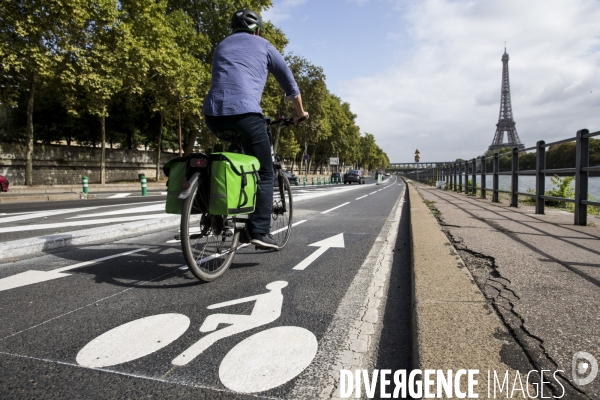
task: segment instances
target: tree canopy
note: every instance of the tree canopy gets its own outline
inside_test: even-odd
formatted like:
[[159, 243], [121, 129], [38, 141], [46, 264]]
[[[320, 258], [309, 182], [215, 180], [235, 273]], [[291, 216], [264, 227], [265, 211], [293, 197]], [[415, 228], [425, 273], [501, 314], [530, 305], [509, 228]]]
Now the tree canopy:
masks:
[[[202, 103], [210, 87], [210, 70], [215, 47], [229, 33], [229, 18], [239, 8], [250, 8], [260, 13], [272, 6], [270, 0], [218, 0], [212, 1], [152, 0], [14, 0], [3, 3], [0, 14], [0, 137], [2, 141], [27, 143], [28, 152], [27, 184], [31, 184], [31, 154], [35, 142], [71, 145], [135, 149], [141, 147], [154, 151], [180, 150], [179, 136], [186, 154], [199, 148], [203, 151], [221, 150], [224, 146], [208, 130], [201, 116]], [[303, 153], [310, 154], [309, 167], [317, 171], [330, 156], [338, 156], [344, 164], [368, 168], [385, 168], [390, 164], [387, 156], [376, 144], [373, 134], [361, 134], [349, 105], [328, 91], [324, 69], [299, 56], [284, 51], [288, 43], [285, 33], [266, 20], [263, 34], [285, 57], [299, 85], [305, 107], [311, 116], [307, 124], [277, 131], [275, 144], [285, 159], [301, 161]], [[269, 75], [261, 103], [266, 116], [292, 115], [293, 108], [273, 77]]]

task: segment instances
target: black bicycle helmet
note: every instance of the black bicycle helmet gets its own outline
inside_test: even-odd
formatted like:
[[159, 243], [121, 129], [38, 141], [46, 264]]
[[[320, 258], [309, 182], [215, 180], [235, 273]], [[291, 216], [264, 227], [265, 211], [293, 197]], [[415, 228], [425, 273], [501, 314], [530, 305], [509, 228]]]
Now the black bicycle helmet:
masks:
[[246, 9], [242, 9], [235, 12], [232, 17], [231, 22], [231, 29], [233, 33], [240, 31], [255, 32], [257, 28], [263, 29], [263, 25], [262, 21], [260, 17], [256, 12]]

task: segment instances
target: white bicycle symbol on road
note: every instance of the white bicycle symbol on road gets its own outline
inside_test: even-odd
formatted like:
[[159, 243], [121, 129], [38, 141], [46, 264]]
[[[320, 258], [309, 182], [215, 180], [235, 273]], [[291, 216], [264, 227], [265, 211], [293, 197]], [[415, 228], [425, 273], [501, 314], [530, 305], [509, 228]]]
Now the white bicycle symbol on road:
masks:
[[[219, 377], [224, 386], [233, 391], [247, 393], [261, 392], [282, 385], [300, 374], [312, 361], [316, 354], [318, 345], [315, 335], [307, 329], [295, 326], [282, 326], [264, 330], [245, 339], [232, 348], [225, 356], [219, 367]], [[120, 364], [138, 359], [153, 353], [169, 345], [185, 333], [191, 323], [186, 315], [173, 313], [155, 315], [132, 321], [117, 327], [95, 338], [81, 349], [76, 358], [77, 363], [83, 366], [93, 368], [101, 368]], [[261, 294], [211, 305], [207, 309], [216, 309], [238, 304], [254, 301], [254, 307], [250, 315], [216, 313], [209, 315], [200, 327], [200, 333], [210, 332], [172, 360], [174, 366], [185, 366], [201, 354], [218, 340], [273, 322], [281, 316], [283, 297], [281, 290], [289, 284], [285, 281], [275, 281], [266, 285], [268, 292]], [[227, 324], [224, 328], [218, 329], [220, 324]]]

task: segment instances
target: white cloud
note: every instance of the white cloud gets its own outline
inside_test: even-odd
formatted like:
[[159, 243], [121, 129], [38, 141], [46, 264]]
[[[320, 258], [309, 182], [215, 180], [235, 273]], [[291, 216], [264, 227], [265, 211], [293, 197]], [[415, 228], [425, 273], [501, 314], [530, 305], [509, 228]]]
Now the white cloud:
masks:
[[513, 0], [495, 1], [429, 0], [407, 3], [402, 0], [396, 0], [397, 7], [401, 6], [407, 30], [377, 40], [397, 41], [398, 48], [408, 49], [390, 56], [397, 61], [396, 66], [376, 75], [351, 80], [342, 84], [342, 98], [351, 104], [363, 132], [373, 133], [379, 145], [385, 149], [392, 162], [410, 161], [416, 148], [421, 151], [421, 161], [437, 161], [474, 157], [483, 153], [492, 142], [499, 111], [502, 64], [501, 60], [505, 40], [510, 57], [509, 66], [513, 112], [520, 138], [529, 148], [538, 140], [552, 141], [572, 136], [581, 128], [600, 130], [600, 39], [598, 25], [600, 18], [600, 3], [596, 0]]
[[294, 13], [294, 9], [306, 3], [309, 0], [284, 0], [278, 3], [277, 2], [277, 7], [272, 7], [264, 12], [262, 14], [262, 19], [270, 21], [276, 25], [281, 22], [292, 17]]

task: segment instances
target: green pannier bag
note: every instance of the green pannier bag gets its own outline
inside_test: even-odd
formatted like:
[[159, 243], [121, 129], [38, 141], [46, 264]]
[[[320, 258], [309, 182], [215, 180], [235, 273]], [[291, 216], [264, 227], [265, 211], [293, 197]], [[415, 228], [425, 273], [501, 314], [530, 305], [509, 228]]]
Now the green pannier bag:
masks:
[[183, 206], [184, 200], [177, 198], [183, 190], [183, 185], [186, 179], [186, 170], [188, 159], [183, 157], [179, 157], [171, 160], [164, 165], [163, 171], [168, 178], [167, 185], [167, 196], [165, 210], [166, 213], [175, 214], [181, 214]]
[[211, 161], [211, 169], [209, 213], [213, 215], [232, 215], [252, 213], [255, 209], [256, 197], [259, 182], [258, 171], [260, 167], [258, 159], [252, 156], [237, 153], [223, 152], [221, 153], [214, 153], [210, 155]]

